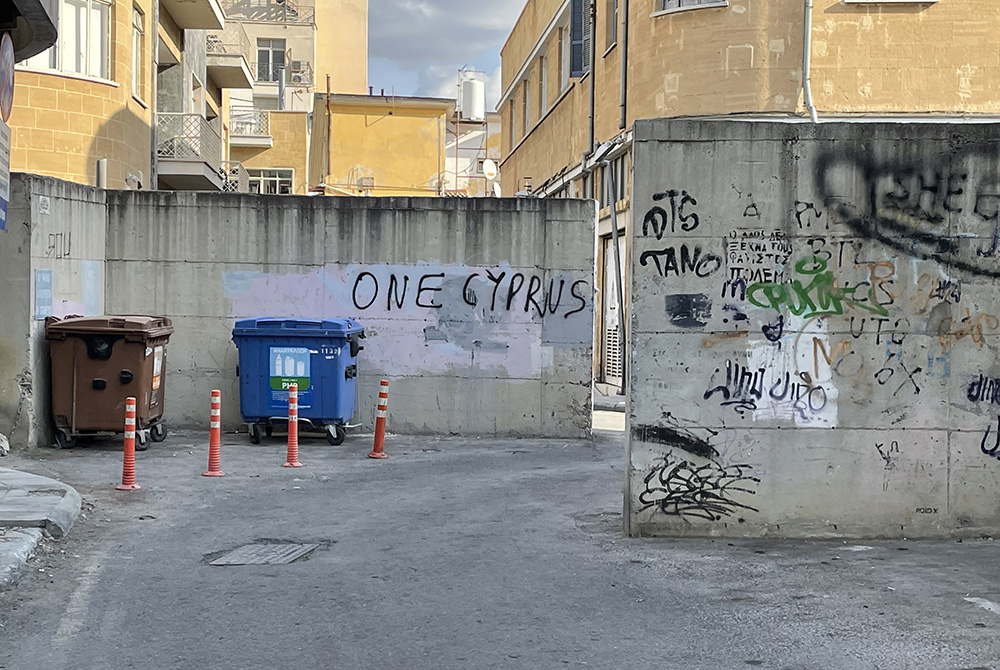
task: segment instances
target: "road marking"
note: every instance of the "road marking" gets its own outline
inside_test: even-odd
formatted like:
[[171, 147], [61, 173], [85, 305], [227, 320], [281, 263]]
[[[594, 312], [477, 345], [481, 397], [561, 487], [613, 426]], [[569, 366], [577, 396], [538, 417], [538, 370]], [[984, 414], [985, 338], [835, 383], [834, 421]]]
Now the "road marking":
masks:
[[1000, 615], [1000, 605], [994, 602], [980, 598], [974, 597], [967, 597], [963, 599], [993, 613]]
[[108, 552], [101, 552], [95, 556], [85, 568], [79, 580], [79, 584], [70, 597], [64, 614], [57, 629], [54, 640], [56, 644], [61, 646], [71, 639], [82, 627], [87, 615], [89, 597], [92, 590], [98, 581], [100, 573], [108, 556]]

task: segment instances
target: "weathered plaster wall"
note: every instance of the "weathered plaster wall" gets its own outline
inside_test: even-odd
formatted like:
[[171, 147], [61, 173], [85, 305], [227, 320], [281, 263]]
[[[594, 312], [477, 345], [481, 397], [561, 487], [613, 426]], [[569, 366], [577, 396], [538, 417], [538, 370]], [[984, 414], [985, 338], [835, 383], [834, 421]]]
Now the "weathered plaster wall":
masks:
[[19, 187], [22, 177], [18, 175], [11, 175], [11, 198], [8, 204], [5, 228], [0, 231], [0, 283], [4, 288], [2, 316], [0, 320], [0, 432], [9, 438], [13, 447], [27, 441], [29, 421], [24, 410], [30, 390], [29, 345], [27, 333], [31, 310], [30, 247], [31, 238], [30, 221], [30, 198], [27, 191]]
[[11, 180], [11, 199], [5, 231], [0, 231], [0, 271], [4, 287], [4, 311], [0, 327], [0, 431], [8, 435], [14, 449], [48, 444], [52, 438], [49, 414], [50, 372], [47, 347], [44, 340], [44, 317], [50, 315], [95, 315], [103, 312], [106, 209], [104, 192], [95, 188], [35, 175], [13, 174]]
[[224, 425], [231, 429], [240, 426], [236, 379], [237, 352], [230, 339], [234, 320], [253, 316], [357, 317], [369, 334], [362, 356], [359, 411], [354, 419], [371, 428], [379, 378], [391, 379], [389, 430], [402, 433], [432, 434], [582, 436], [590, 429], [590, 366], [593, 320], [593, 204], [584, 201], [540, 200], [279, 197], [109, 191], [107, 310], [111, 313], [157, 313], [173, 318], [175, 329], [168, 351], [167, 412], [171, 425], [202, 426], [210, 389], [223, 389]]
[[631, 336], [627, 527], [632, 534], [920, 537], [993, 533], [1000, 527], [995, 492], [1000, 481], [1000, 379], [997, 280], [1000, 275], [1000, 153], [994, 125], [982, 124], [763, 123], [660, 120], [636, 124], [634, 218], [631, 233]]

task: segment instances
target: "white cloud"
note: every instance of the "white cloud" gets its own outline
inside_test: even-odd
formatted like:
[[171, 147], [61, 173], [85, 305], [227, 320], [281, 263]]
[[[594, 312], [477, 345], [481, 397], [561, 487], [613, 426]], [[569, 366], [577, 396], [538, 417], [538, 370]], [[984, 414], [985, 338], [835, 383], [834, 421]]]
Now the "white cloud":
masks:
[[489, 3], [464, 0], [369, 0], [369, 57], [388, 61], [401, 71], [416, 73], [418, 84], [414, 94], [455, 98], [458, 71], [464, 67], [479, 68], [487, 73], [488, 108], [492, 109], [499, 96], [499, 52], [523, 7], [525, 0], [494, 0]]

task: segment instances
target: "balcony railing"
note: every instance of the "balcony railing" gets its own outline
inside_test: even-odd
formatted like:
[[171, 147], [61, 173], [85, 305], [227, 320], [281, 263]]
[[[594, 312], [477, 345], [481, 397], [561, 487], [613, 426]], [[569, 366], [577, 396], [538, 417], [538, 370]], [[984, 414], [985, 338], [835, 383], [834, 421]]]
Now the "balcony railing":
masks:
[[240, 161], [223, 161], [220, 171], [220, 175], [223, 179], [223, 191], [237, 193], [249, 193], [249, 174]]
[[222, 143], [220, 135], [208, 120], [198, 114], [160, 113], [157, 116], [157, 156], [162, 159], [189, 160], [201, 160], [217, 171], [221, 168]]
[[230, 135], [249, 136], [270, 136], [270, 116], [268, 111], [247, 107], [232, 107], [230, 113]]
[[222, 0], [221, 4], [227, 17], [231, 18], [254, 21], [286, 23], [302, 23], [313, 24], [315, 19], [315, 12], [313, 0]]
[[248, 64], [253, 63], [253, 52], [251, 42], [242, 24], [236, 21], [228, 22], [222, 31], [211, 31], [206, 34], [206, 50], [208, 54], [225, 54], [242, 55]]
[[255, 75], [257, 83], [277, 83], [283, 80], [287, 85], [295, 87], [304, 86], [312, 86], [314, 77], [311, 63], [307, 61], [291, 61], [284, 64], [274, 64], [262, 62], [257, 63]]

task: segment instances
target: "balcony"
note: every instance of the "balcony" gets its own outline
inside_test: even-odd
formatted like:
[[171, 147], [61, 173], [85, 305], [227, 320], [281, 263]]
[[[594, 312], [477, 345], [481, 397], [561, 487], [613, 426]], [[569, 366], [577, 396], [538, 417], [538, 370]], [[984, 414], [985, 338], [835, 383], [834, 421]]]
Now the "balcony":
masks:
[[221, 30], [225, 24], [225, 16], [218, 0], [162, 0], [162, 7], [166, 9], [179, 28], [187, 29]]
[[208, 120], [198, 114], [158, 113], [157, 118], [157, 164], [159, 188], [171, 190], [204, 190], [221, 191], [224, 181], [220, 173], [222, 152], [222, 141], [219, 133]]
[[287, 85], [293, 87], [312, 87], [314, 83], [314, 77], [311, 62], [303, 60], [292, 60], [282, 64], [273, 64], [262, 61], [257, 63], [256, 74], [256, 81], [260, 84], [277, 84], [283, 81]]
[[220, 173], [223, 179], [223, 191], [234, 193], [249, 193], [249, 174], [240, 161], [223, 161]]
[[221, 0], [226, 16], [235, 19], [262, 22], [313, 24], [315, 19], [315, 12], [313, 0]]
[[251, 43], [242, 24], [236, 21], [230, 21], [223, 30], [210, 32], [206, 34], [206, 72], [221, 88], [238, 89], [252, 89], [254, 80], [250, 65], [252, 61]]
[[273, 140], [270, 129], [270, 112], [249, 107], [234, 107], [230, 109], [229, 138], [230, 146], [266, 149], [273, 147]]

